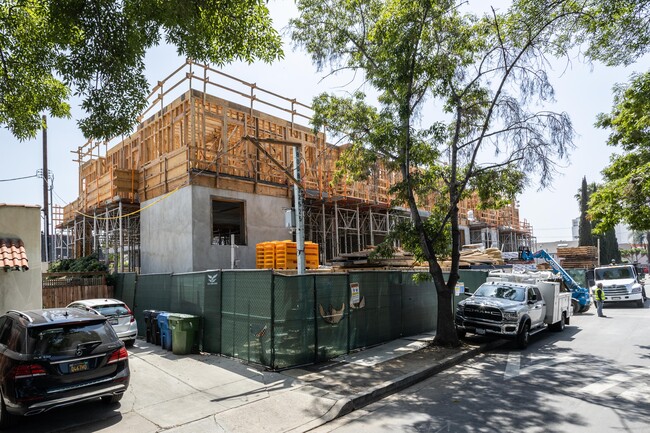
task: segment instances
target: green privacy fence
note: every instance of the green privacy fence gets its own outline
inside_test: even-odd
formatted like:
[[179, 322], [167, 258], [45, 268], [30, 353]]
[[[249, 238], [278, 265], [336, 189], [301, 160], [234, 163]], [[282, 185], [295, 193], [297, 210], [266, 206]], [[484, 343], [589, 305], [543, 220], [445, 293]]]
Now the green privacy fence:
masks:
[[[357, 272], [297, 275], [284, 275], [265, 270], [220, 270], [181, 274], [117, 274], [115, 295], [134, 308], [140, 335], [145, 335], [143, 310], [158, 310], [198, 315], [202, 324], [198, 343], [202, 350], [225, 355], [274, 368], [282, 368], [320, 362], [360, 349], [402, 337], [436, 330], [437, 296], [432, 282], [415, 282], [415, 272], [397, 271], [361, 271]], [[460, 271], [465, 291], [472, 292], [487, 279], [487, 271]]]

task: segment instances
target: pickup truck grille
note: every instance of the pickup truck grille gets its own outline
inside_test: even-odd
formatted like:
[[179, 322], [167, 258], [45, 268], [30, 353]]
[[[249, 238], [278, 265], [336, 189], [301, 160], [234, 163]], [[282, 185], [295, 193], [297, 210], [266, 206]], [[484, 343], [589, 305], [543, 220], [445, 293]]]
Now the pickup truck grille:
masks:
[[619, 296], [628, 295], [628, 291], [626, 287], [627, 286], [619, 285], [615, 285], [617, 286], [612, 286], [604, 287], [604, 292], [606, 296]]
[[466, 305], [464, 310], [464, 314], [466, 318], [480, 319], [494, 321], [502, 322], [502, 313], [500, 309], [493, 307], [482, 307]]

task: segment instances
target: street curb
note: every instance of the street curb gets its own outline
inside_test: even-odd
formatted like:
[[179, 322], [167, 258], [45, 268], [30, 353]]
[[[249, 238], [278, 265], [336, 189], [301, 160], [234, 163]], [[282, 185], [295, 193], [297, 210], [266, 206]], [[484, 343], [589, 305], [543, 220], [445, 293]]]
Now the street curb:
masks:
[[[429, 366], [423, 367], [410, 373], [404, 375], [393, 380], [390, 380], [369, 389], [352, 397], [344, 398], [339, 400], [322, 419], [329, 418], [327, 422], [364, 407], [394, 393], [398, 392], [426, 379], [438, 373], [467, 360], [479, 354], [499, 347], [506, 342], [502, 340], [496, 340], [472, 349], [448, 357]], [[335, 412], [331, 416], [329, 412]]]

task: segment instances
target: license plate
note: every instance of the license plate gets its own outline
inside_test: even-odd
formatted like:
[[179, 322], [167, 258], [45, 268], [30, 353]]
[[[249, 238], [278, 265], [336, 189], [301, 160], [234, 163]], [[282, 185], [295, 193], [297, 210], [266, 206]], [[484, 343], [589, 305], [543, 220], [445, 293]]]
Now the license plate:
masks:
[[476, 334], [481, 335], [485, 335], [486, 332], [485, 329], [478, 329], [477, 327], [476, 332]]
[[118, 318], [111, 318], [108, 320], [110, 325], [117, 325], [118, 323]]
[[70, 364], [70, 372], [73, 373], [89, 370], [89, 366], [87, 362], [80, 362], [78, 363]]
[[613, 297], [610, 299], [615, 300], [621, 300], [621, 297]]

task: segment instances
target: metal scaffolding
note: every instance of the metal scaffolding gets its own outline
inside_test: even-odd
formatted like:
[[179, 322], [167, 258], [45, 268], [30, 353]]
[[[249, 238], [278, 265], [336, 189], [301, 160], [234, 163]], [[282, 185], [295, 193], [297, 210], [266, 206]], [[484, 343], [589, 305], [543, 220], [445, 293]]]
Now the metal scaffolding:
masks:
[[52, 261], [67, 259], [72, 258], [72, 246], [74, 237], [71, 229], [63, 225], [63, 207], [59, 205], [52, 205], [52, 219], [53, 233], [51, 237], [53, 246], [51, 255]]
[[312, 200], [307, 199], [305, 210], [305, 231], [307, 240], [319, 244], [321, 258], [321, 262], [325, 263], [342, 254], [357, 252], [378, 244], [384, 241], [389, 232], [394, 229], [400, 220], [411, 218], [405, 210], [382, 207], [375, 207], [359, 203], [355, 204]]
[[84, 257], [93, 253], [97, 253], [99, 260], [108, 264], [110, 270], [118, 272], [134, 272], [140, 269], [140, 228], [139, 205], [122, 203], [120, 200], [95, 209], [92, 215], [82, 214], [78, 215], [70, 225], [60, 227], [61, 233], [66, 233], [68, 257], [73, 253], [75, 258]]

